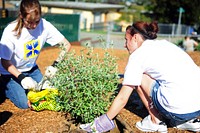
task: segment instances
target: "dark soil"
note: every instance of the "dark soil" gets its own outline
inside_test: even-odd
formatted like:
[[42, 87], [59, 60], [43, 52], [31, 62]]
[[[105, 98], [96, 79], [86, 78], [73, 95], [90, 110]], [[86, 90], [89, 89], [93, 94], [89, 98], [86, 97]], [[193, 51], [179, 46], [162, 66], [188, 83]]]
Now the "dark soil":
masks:
[[[39, 112], [32, 111], [31, 109], [27, 109], [23, 110], [16, 107], [11, 103], [9, 99], [2, 100], [2, 93], [0, 93], [1, 98], [0, 111], [0, 133], [62, 133], [75, 132], [73, 133], [84, 132], [78, 129], [78, 125], [72, 124], [73, 123], [70, 119], [70, 115], [64, 115], [60, 112], [48, 111], [47, 110]], [[135, 100], [135, 96], [137, 99], [137, 94], [134, 92], [125, 108], [122, 110], [116, 118], [116, 122], [117, 128], [109, 132], [114, 133], [124, 132], [131, 133], [129, 132], [139, 133], [140, 131], [135, 127], [135, 123], [145, 117], [147, 113], [144, 107], [138, 105], [139, 99]], [[45, 67], [52, 64], [52, 63], [57, 57], [59, 52], [58, 48], [45, 48], [41, 53], [39, 57], [37, 63], [43, 74], [44, 73]], [[128, 52], [125, 50], [111, 50], [115, 56], [119, 58], [118, 62], [119, 66], [119, 73], [123, 73], [128, 59]], [[196, 64], [200, 66], [200, 52], [193, 52], [188, 54], [192, 57]], [[189, 131], [183, 131], [172, 128], [169, 128], [168, 132], [173, 133], [189, 133]], [[78, 53], [84, 47], [78, 46], [71, 47]], [[101, 49], [95, 49], [95, 52], [99, 52], [101, 56], [103, 54]], [[2, 89], [1, 85], [0, 89]]]

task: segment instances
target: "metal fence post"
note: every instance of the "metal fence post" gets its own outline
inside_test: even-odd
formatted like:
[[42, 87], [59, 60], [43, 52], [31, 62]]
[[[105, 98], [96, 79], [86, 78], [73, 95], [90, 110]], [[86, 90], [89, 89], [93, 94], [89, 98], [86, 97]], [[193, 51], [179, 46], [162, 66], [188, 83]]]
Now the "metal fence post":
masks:
[[111, 29], [111, 25], [108, 21], [107, 26], [107, 35], [106, 48], [109, 48], [110, 42], [110, 33]]
[[174, 37], [175, 31], [175, 24], [172, 24], [172, 37]]

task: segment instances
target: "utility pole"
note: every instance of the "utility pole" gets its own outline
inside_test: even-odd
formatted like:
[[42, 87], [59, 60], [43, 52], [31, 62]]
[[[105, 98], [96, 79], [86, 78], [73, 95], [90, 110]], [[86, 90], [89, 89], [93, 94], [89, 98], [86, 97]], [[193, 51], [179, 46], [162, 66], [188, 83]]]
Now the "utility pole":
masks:
[[5, 9], [5, 0], [2, 0], [2, 9]]
[[181, 6], [178, 10], [179, 14], [178, 25], [177, 30], [177, 34], [180, 35], [181, 33], [181, 21], [182, 13], [186, 12], [185, 11]]
[[5, 0], [2, 0], [2, 5], [1, 14], [1, 18], [6, 18], [8, 14], [8, 12], [5, 7]]

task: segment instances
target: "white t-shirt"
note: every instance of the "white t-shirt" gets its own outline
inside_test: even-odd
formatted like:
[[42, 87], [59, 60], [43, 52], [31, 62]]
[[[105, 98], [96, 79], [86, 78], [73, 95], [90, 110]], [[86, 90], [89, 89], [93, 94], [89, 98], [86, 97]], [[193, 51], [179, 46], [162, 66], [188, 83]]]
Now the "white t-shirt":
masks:
[[141, 47], [136, 50], [130, 55], [128, 63], [125, 72], [124, 76], [123, 85], [132, 85], [137, 86], [141, 85], [142, 77], [143, 73], [148, 75], [159, 82], [161, 86], [157, 93], [159, 103], [168, 111], [179, 114], [190, 113], [195, 111], [200, 110], [200, 69], [193, 61], [188, 54], [175, 45], [165, 40], [146, 40]]
[[194, 47], [195, 41], [192, 39], [188, 40], [186, 40], [183, 42], [183, 46], [184, 48], [187, 52], [191, 52], [194, 51]]
[[[37, 60], [39, 54], [45, 43], [46, 42], [52, 46], [60, 42], [64, 39], [64, 36], [50, 23], [44, 19], [42, 18], [36, 28], [32, 30], [29, 30], [25, 28], [22, 29], [21, 35], [18, 39], [17, 37], [13, 31], [16, 26], [17, 22], [11, 23], [5, 28], [1, 39], [0, 48], [0, 57], [7, 60], [11, 60], [11, 61], [16, 68], [21, 72], [23, 72], [31, 70], [36, 64], [36, 58]], [[1, 62], [0, 63], [0, 73], [3, 74], [10, 74], [8, 71], [3, 68]]]

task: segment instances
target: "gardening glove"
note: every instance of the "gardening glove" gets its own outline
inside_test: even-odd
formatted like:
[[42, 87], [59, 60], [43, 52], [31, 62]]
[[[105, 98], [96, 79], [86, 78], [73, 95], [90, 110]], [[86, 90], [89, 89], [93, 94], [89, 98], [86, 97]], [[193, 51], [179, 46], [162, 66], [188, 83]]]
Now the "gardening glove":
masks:
[[37, 84], [37, 82], [30, 77], [26, 77], [24, 74], [20, 74], [18, 77], [19, 81], [20, 81], [23, 88], [26, 89], [32, 89], [36, 88]]
[[115, 129], [115, 125], [113, 120], [110, 120], [106, 114], [103, 115], [102, 115], [99, 117], [95, 118], [94, 122], [89, 123], [85, 124], [81, 124], [80, 127], [82, 129], [86, 131], [92, 133], [90, 132], [99, 133], [106, 132], [113, 129], [114, 127]]
[[45, 71], [45, 74], [44, 74], [47, 78], [51, 78], [55, 75], [58, 70], [56, 67], [56, 66], [58, 62], [56, 61], [54, 61], [54, 63], [52, 65], [47, 67]]
[[54, 86], [52, 86], [51, 82], [49, 80], [45, 80], [43, 86], [42, 84], [42, 89], [50, 88], [54, 88]]
[[35, 87], [34, 91], [39, 91], [49, 88], [55, 88], [50, 84], [52, 83], [48, 80], [43, 78], [38, 84], [36, 88]]

